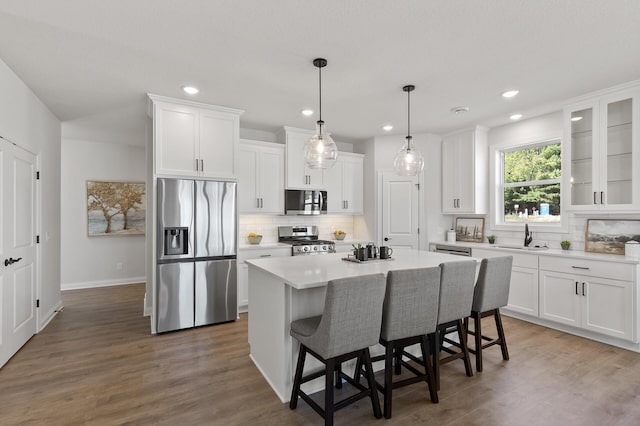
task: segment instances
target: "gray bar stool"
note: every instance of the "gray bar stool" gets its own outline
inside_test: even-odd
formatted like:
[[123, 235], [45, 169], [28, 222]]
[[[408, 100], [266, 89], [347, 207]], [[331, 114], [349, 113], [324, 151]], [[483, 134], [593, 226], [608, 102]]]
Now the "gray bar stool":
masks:
[[[385, 359], [385, 370], [384, 385], [377, 384], [384, 396], [384, 417], [391, 418], [392, 413], [392, 393], [393, 389], [419, 382], [427, 382], [432, 402], [437, 403], [438, 399], [433, 370], [430, 360], [430, 356], [427, 339], [427, 335], [435, 332], [438, 314], [438, 306], [440, 287], [440, 267], [389, 271], [387, 277], [387, 288], [384, 302], [382, 326], [380, 337], [380, 342], [385, 348], [385, 354], [373, 358], [373, 362]], [[393, 382], [393, 358], [416, 376]], [[404, 350], [405, 347], [420, 343], [423, 359], [419, 359]], [[424, 366], [425, 371], [421, 372], [408, 363], [402, 360], [402, 355]]]
[[[382, 418], [370, 355], [369, 348], [378, 342], [382, 320], [382, 310], [385, 293], [386, 281], [382, 273], [329, 281], [326, 294], [323, 315], [297, 320], [291, 323], [290, 334], [301, 343], [290, 402], [290, 408], [295, 410], [299, 396], [325, 419], [325, 425], [332, 425], [334, 412], [365, 397], [370, 397], [375, 417]], [[324, 410], [301, 389], [301, 384], [325, 375], [325, 403]], [[341, 372], [340, 363], [357, 357], [366, 370], [367, 387]], [[340, 387], [342, 378], [361, 392], [334, 404], [334, 373], [337, 379], [336, 387]], [[324, 364], [326, 368], [303, 377], [305, 358], [308, 352]]]
[[[464, 319], [468, 334], [474, 335], [475, 347], [469, 351], [476, 356], [476, 370], [480, 373], [483, 369], [482, 350], [494, 345], [500, 345], [504, 360], [509, 360], [509, 356], [499, 308], [508, 305], [513, 256], [506, 256], [485, 259], [481, 262], [479, 274], [475, 288], [471, 316], [474, 321], [474, 332], [468, 331], [468, 319]], [[490, 315], [494, 316], [498, 337], [494, 339], [490, 337], [482, 335], [481, 319]], [[483, 345], [483, 339], [489, 342]]]
[[[474, 260], [463, 261], [449, 262], [440, 264], [441, 272], [441, 279], [438, 314], [438, 325], [435, 333], [430, 335], [431, 343], [433, 347], [434, 367], [436, 384], [436, 388], [440, 390], [440, 365], [458, 359], [463, 359], [466, 375], [470, 377], [473, 376], [469, 353], [466, 343], [466, 330], [462, 320], [470, 316], [474, 291], [475, 275], [477, 264]], [[446, 341], [451, 344], [457, 343], [446, 338], [446, 334], [457, 331], [461, 351], [457, 352], [441, 344]], [[449, 353], [446, 357], [440, 358], [440, 350]]]

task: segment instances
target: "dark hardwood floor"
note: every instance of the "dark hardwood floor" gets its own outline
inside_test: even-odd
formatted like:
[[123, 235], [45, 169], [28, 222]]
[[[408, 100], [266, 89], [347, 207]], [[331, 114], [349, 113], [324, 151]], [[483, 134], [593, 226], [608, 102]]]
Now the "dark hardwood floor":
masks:
[[[0, 424], [60, 424], [289, 425], [322, 424], [320, 417], [301, 401], [294, 412], [279, 401], [249, 358], [246, 315], [232, 323], [154, 336], [149, 335], [149, 320], [141, 315], [144, 285], [135, 285], [64, 292], [63, 297], [65, 308], [43, 332], [33, 337], [0, 371]], [[394, 391], [393, 418], [377, 420], [372, 416], [369, 401], [365, 399], [336, 413], [336, 424], [521, 425], [640, 425], [640, 354], [598, 343], [510, 318], [503, 317], [511, 360], [504, 363], [497, 347], [484, 352], [484, 371], [467, 378], [461, 361], [443, 366], [439, 405], [429, 402], [427, 385], [417, 384]]]

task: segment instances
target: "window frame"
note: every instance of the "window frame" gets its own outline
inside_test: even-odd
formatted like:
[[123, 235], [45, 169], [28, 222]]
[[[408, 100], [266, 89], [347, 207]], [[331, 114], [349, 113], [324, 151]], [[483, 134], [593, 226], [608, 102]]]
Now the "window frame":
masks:
[[561, 167], [565, 168], [562, 156], [565, 148], [561, 135], [549, 135], [549, 136], [499, 144], [490, 145], [490, 207], [489, 212], [491, 229], [497, 231], [522, 231], [525, 223], [517, 222], [504, 222], [504, 188], [511, 187], [527, 186], [527, 184], [539, 185], [550, 184], [560, 184], [560, 222], [552, 224], [528, 222], [529, 228], [538, 232], [559, 233], [568, 233], [568, 222], [565, 209], [566, 191], [563, 176], [559, 178], [525, 182], [509, 183], [504, 183], [504, 167], [503, 154], [506, 152], [538, 147], [558, 143], [561, 147]]

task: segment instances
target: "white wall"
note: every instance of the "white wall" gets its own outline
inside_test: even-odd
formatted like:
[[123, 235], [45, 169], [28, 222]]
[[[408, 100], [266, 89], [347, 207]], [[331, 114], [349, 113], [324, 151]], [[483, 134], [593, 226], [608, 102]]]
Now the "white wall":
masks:
[[[145, 282], [145, 236], [87, 236], [86, 180], [145, 182], [145, 152], [143, 146], [134, 146], [70, 139], [64, 137], [62, 141], [61, 199], [63, 210], [61, 221], [61, 281], [63, 290], [140, 282]], [[117, 270], [116, 263], [122, 263], [122, 270]]]
[[0, 59], [0, 131], [0, 135], [9, 139], [21, 147], [36, 154], [40, 165], [41, 176], [40, 187], [41, 198], [39, 231], [41, 236], [40, 253], [41, 262], [39, 295], [40, 307], [38, 314], [38, 331], [53, 317], [55, 310], [61, 306], [60, 279], [60, 153], [61, 123], [36, 96], [4, 62]]
[[[563, 137], [562, 127], [562, 111], [552, 113], [490, 129], [488, 137], [489, 145], [502, 145], [506, 143], [531, 142]], [[564, 218], [568, 224], [568, 233], [556, 232], [534, 232], [534, 243], [547, 243], [550, 247], [559, 248], [561, 240], [567, 240], [572, 243], [571, 250], [584, 250], [584, 242], [587, 218], [594, 217], [594, 213], [586, 214], [579, 214], [568, 212], [563, 212]], [[512, 244], [523, 244], [524, 231], [503, 231], [492, 229], [487, 226], [484, 235], [495, 234], [497, 243]], [[612, 217], [623, 219], [637, 219], [639, 212], [633, 212], [629, 214], [615, 214], [597, 213], [597, 218], [605, 218]], [[486, 223], [490, 222], [487, 214]]]
[[[441, 136], [426, 133], [413, 135], [412, 143], [422, 154], [425, 160], [424, 172], [420, 175], [421, 192], [420, 221], [421, 225], [420, 244], [421, 249], [428, 249], [428, 240], [439, 240], [450, 225], [450, 220], [441, 214]], [[393, 160], [405, 141], [405, 137], [401, 135], [375, 137], [372, 141], [367, 141], [361, 150], [365, 151], [365, 205], [367, 228], [373, 237], [377, 234], [378, 219], [376, 212], [378, 204], [377, 191], [377, 173], [384, 171], [393, 171]], [[377, 236], [378, 241], [381, 236]]]

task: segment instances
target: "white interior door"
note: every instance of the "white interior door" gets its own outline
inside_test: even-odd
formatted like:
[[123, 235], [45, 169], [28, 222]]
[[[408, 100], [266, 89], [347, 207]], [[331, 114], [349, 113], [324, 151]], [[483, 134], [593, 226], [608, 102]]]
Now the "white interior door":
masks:
[[418, 177], [397, 176], [393, 173], [383, 173], [382, 178], [382, 245], [388, 245], [395, 249], [401, 247], [419, 249], [419, 204]]
[[36, 255], [36, 157], [29, 153], [3, 140], [0, 144], [0, 176], [1, 180], [0, 209], [2, 231], [0, 235], [0, 307], [1, 313], [0, 367], [27, 342], [36, 333]]

